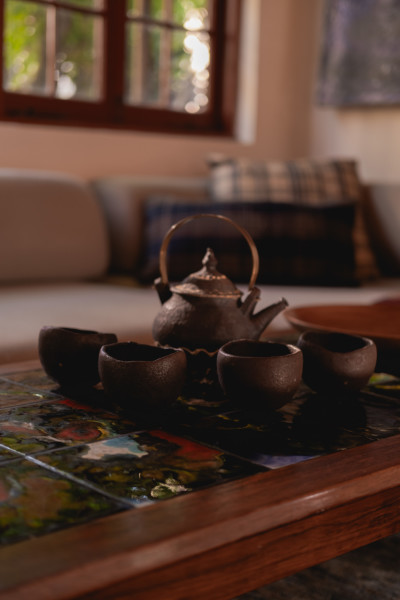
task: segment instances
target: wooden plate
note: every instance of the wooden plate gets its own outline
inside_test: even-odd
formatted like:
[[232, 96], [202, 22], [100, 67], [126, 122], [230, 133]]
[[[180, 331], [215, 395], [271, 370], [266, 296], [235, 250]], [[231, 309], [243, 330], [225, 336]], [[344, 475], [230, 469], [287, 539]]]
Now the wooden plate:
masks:
[[400, 350], [400, 303], [383, 302], [371, 305], [320, 305], [289, 308], [284, 311], [284, 316], [294, 328], [300, 331], [309, 330], [343, 332], [368, 337], [374, 340], [380, 348], [390, 350]]

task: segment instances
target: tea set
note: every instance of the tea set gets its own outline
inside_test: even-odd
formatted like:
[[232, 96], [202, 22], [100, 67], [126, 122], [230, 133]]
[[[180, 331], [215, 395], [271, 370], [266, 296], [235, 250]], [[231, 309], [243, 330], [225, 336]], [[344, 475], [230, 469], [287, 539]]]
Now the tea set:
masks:
[[[295, 345], [259, 339], [272, 319], [289, 305], [284, 298], [255, 314], [255, 308], [260, 296], [260, 290], [255, 286], [259, 265], [258, 252], [250, 235], [246, 230], [225, 216], [212, 214], [200, 214], [188, 217], [173, 225], [164, 238], [160, 251], [160, 277], [153, 282], [161, 302], [161, 308], [153, 323], [153, 337], [156, 345], [139, 344], [134, 342], [119, 342], [114, 334], [64, 327], [42, 327], [39, 336], [39, 358], [46, 373], [63, 387], [93, 386], [101, 382], [106, 395], [121, 404], [138, 411], [163, 410], [174, 402], [181, 392], [190, 373], [189, 364], [200, 354], [206, 354], [215, 365], [218, 382], [224, 395], [237, 405], [265, 411], [278, 409], [292, 399], [302, 381], [316, 391], [328, 390], [346, 395], [353, 394], [366, 385], [375, 368], [377, 357], [376, 345], [371, 339], [351, 334], [304, 331]], [[173, 285], [169, 283], [166, 262], [167, 250], [171, 237], [180, 226], [195, 218], [216, 218], [229, 222], [244, 236], [249, 245], [253, 260], [248, 295], [242, 300], [242, 292], [224, 275], [217, 270], [217, 261], [212, 250], [207, 248], [200, 270], [191, 274], [181, 282]]]

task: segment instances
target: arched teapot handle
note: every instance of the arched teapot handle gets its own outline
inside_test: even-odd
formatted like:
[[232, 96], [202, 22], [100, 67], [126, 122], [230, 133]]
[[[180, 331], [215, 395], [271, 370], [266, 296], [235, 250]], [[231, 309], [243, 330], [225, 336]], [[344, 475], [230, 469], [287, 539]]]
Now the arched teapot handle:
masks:
[[226, 216], [218, 214], [206, 213], [201, 213], [189, 216], [182, 219], [170, 227], [164, 238], [160, 249], [159, 260], [159, 266], [161, 278], [161, 282], [167, 286], [169, 284], [167, 268], [167, 252], [168, 246], [172, 237], [177, 230], [179, 228], [188, 222], [200, 218], [214, 218], [228, 222], [240, 232], [246, 240], [251, 251], [252, 257], [252, 270], [249, 285], [249, 290], [251, 290], [255, 285], [259, 269], [259, 256], [258, 251], [254, 242], [248, 231]]

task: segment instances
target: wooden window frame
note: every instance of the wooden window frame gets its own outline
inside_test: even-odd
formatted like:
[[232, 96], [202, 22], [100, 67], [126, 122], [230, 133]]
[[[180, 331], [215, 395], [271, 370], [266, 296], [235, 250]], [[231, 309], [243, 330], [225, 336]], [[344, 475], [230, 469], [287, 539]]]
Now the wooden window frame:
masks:
[[[11, 122], [132, 130], [168, 133], [182, 133], [208, 135], [232, 136], [234, 132], [235, 113], [236, 109], [240, 20], [241, 0], [215, 0], [211, 28], [211, 52], [214, 57], [210, 74], [210, 109], [196, 115], [158, 108], [127, 105], [123, 103], [124, 84], [125, 26], [125, 0], [105, 0], [105, 8], [101, 13], [105, 15], [104, 66], [103, 78], [104, 84], [104, 98], [98, 101], [67, 100], [12, 92], [0, 89], [0, 120]], [[3, 81], [3, 60], [4, 0], [0, 0], [0, 81]]]

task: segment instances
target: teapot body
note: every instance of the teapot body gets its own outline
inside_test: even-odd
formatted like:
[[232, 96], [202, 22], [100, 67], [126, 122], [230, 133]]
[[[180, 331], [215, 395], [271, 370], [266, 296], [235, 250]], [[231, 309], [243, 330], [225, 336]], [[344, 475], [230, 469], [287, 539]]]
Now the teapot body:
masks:
[[[288, 305], [284, 298], [254, 315], [254, 309], [260, 297], [260, 291], [255, 285], [259, 263], [258, 253], [250, 234], [225, 216], [212, 214], [200, 214], [183, 219], [171, 227], [163, 240], [160, 251], [160, 270], [161, 276], [154, 281], [162, 306], [153, 323], [153, 339], [161, 345], [182, 348], [192, 351], [201, 349], [211, 353], [216, 351], [229, 340], [244, 338], [255, 340], [259, 338], [270, 321]], [[167, 248], [171, 237], [178, 228], [192, 219], [201, 217], [211, 217], [226, 221], [233, 225], [243, 234], [249, 245], [253, 259], [253, 266], [249, 284], [249, 291], [243, 302], [241, 291], [224, 275], [217, 270], [217, 261], [211, 248], [208, 248], [202, 262], [202, 268], [186, 277], [182, 282], [170, 286], [168, 278], [166, 260]]]
[[258, 339], [262, 331], [249, 317], [240, 310], [237, 298], [212, 298], [180, 295], [175, 293], [163, 304], [153, 323], [153, 337], [160, 345], [185, 348], [191, 350], [202, 349], [212, 352], [216, 350], [228, 341], [239, 338]]

